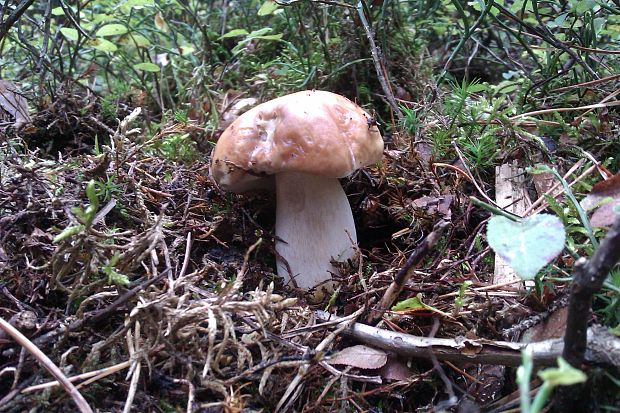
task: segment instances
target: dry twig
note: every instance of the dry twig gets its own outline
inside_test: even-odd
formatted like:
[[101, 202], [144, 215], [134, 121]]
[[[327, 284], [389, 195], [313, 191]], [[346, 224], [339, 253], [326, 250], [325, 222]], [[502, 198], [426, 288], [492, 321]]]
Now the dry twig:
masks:
[[[421, 337], [378, 328], [359, 323], [355, 323], [342, 331], [344, 334], [370, 346], [393, 352], [404, 357], [430, 358], [429, 348], [438, 360], [446, 360], [454, 362], [463, 362], [517, 366], [521, 364], [521, 350], [527, 346], [532, 346], [534, 362], [538, 364], [555, 364], [557, 357], [562, 354], [563, 344], [562, 339], [555, 339], [532, 343], [523, 343], [459, 337], [453, 339]], [[588, 351], [585, 356], [588, 363], [613, 365], [620, 368], [620, 340], [612, 335], [603, 327], [592, 327], [588, 332]], [[322, 311], [316, 311], [317, 318], [321, 320], [338, 320], [338, 317]]]
[[0, 327], [17, 342], [30, 353], [34, 356], [41, 365], [60, 382], [65, 391], [71, 396], [81, 413], [92, 413], [93, 411], [81, 394], [71, 382], [67, 378], [59, 368], [36, 346], [26, 337], [20, 332], [2, 318], [0, 318]]
[[416, 248], [403, 266], [398, 272], [394, 280], [388, 289], [384, 294], [379, 304], [372, 311], [368, 317], [368, 323], [373, 325], [379, 322], [383, 315], [391, 306], [400, 294], [408, 281], [414, 273], [415, 266], [423, 259], [436, 244], [449, 225], [448, 221], [440, 220], [434, 227], [432, 232]]

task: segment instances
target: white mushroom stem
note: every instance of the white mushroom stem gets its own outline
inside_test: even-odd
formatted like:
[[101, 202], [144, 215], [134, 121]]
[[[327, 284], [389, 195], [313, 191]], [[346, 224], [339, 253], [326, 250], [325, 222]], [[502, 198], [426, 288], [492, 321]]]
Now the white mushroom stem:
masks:
[[332, 258], [338, 261], [344, 261], [355, 256], [353, 245], [357, 241], [352, 212], [345, 193], [337, 179], [322, 177], [300, 173], [287, 172], [276, 174], [277, 211], [276, 216], [276, 236], [283, 241], [276, 241], [276, 251], [289, 265], [290, 273], [282, 260], [277, 258], [277, 267], [278, 275], [283, 277], [288, 284], [292, 274], [295, 282], [291, 284], [304, 289], [309, 289], [331, 279], [331, 272], [337, 272], [330, 262]]

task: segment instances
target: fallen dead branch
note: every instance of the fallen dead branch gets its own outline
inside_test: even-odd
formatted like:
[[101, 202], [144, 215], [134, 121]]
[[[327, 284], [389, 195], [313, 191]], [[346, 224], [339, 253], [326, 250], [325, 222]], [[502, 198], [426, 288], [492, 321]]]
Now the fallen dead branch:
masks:
[[[353, 338], [362, 343], [407, 357], [416, 357], [428, 359], [435, 357], [440, 361], [463, 362], [516, 366], [521, 365], [521, 350], [528, 346], [532, 347], [534, 363], [544, 365], [551, 365], [556, 363], [556, 358], [562, 355], [563, 343], [562, 339], [554, 339], [531, 343], [522, 343], [481, 339], [470, 339], [463, 337], [459, 337], [452, 339], [423, 337], [390, 331], [359, 323], [355, 323], [342, 331], [344, 334]], [[585, 359], [588, 363], [620, 366], [620, 340], [609, 333], [606, 328], [599, 326], [593, 326], [588, 331], [588, 341]], [[318, 320], [327, 321], [339, 320], [338, 317], [322, 311], [317, 311], [316, 315]]]

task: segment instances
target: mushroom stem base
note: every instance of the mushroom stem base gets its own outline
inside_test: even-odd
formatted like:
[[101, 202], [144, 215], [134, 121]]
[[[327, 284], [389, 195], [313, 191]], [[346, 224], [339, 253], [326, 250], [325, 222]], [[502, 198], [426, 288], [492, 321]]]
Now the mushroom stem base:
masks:
[[[337, 179], [321, 177], [300, 173], [287, 173], [276, 174], [277, 211], [276, 220], [276, 250], [278, 254], [277, 265], [278, 275], [284, 277], [286, 282], [303, 289], [309, 289], [324, 283], [328, 290], [333, 289], [333, 284], [325, 281], [331, 280], [331, 273], [337, 273], [336, 268], [331, 264], [332, 258], [336, 261], [345, 261], [355, 256], [356, 233], [351, 209], [345, 193]], [[291, 283], [291, 273], [295, 281]], [[315, 294], [315, 298], [322, 294]]]

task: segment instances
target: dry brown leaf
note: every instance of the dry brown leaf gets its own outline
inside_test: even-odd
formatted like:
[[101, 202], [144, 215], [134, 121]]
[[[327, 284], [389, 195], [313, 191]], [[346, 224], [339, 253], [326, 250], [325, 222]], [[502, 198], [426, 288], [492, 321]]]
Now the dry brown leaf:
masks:
[[[537, 196], [540, 197], [544, 194], [548, 192], [554, 185], [556, 181], [554, 176], [550, 173], [541, 173], [532, 175], [532, 181], [536, 190]], [[551, 196], [554, 196], [561, 192], [561, 188], [557, 188]]]
[[591, 217], [591, 225], [594, 227], [606, 227], [612, 225], [614, 221], [620, 214], [620, 173], [617, 174], [606, 180], [598, 183], [594, 185], [590, 193], [581, 201], [581, 205], [584, 209], [589, 210], [596, 208]]
[[9, 81], [4, 80], [0, 80], [0, 109], [4, 111], [15, 119], [15, 126], [17, 127], [31, 122], [28, 107], [27, 100], [20, 94], [16, 85]]
[[414, 374], [407, 365], [406, 361], [399, 358], [394, 354], [389, 354], [386, 364], [380, 369], [379, 373], [383, 379], [394, 381], [403, 381], [408, 379]]
[[527, 330], [524, 335], [521, 341], [528, 342], [544, 341], [544, 340], [563, 337], [566, 329], [566, 322], [568, 307], [562, 307], [550, 315], [547, 319]]
[[444, 219], [450, 219], [451, 213], [450, 207], [453, 201], [454, 197], [451, 195], [442, 195], [438, 197], [432, 196], [423, 196], [414, 200], [411, 200], [410, 203], [413, 208], [417, 208], [421, 209], [430, 215], [440, 214]]
[[155, 25], [161, 32], [168, 33], [170, 29], [162, 13], [161, 12], [157, 12], [155, 16], [154, 21]]
[[334, 365], [346, 365], [364, 369], [377, 369], [383, 367], [387, 361], [387, 355], [384, 351], [363, 345], [357, 345], [350, 347], [348, 347], [340, 351], [331, 358], [327, 363]]

